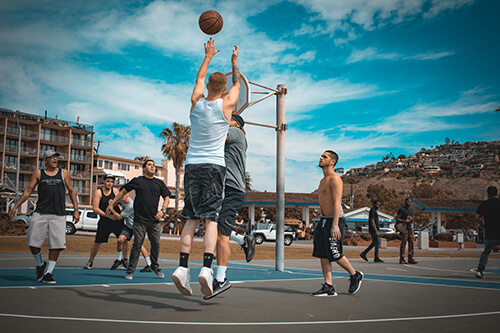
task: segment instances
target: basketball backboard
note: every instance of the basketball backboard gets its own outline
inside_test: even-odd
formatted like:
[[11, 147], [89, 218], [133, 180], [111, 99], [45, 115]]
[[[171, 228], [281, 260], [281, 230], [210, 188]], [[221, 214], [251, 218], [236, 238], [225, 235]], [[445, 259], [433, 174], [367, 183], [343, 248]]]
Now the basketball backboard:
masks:
[[[233, 112], [234, 113], [238, 114], [242, 113], [245, 108], [247, 107], [250, 102], [251, 91], [250, 84], [246, 77], [240, 72], [240, 80], [241, 86], [237, 104]], [[225, 74], [227, 78], [227, 90], [224, 92], [227, 93], [232, 86], [232, 72]]]

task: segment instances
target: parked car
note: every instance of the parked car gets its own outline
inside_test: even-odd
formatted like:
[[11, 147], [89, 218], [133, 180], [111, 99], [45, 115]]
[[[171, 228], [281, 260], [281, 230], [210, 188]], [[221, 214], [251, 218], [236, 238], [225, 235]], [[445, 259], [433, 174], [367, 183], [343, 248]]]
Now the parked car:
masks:
[[[276, 224], [269, 224], [263, 229], [258, 229], [251, 232], [255, 238], [256, 244], [261, 244], [265, 241], [276, 241]], [[286, 246], [290, 246], [295, 238], [295, 233], [292, 227], [285, 225], [284, 236], [284, 243]]]
[[93, 231], [97, 231], [97, 226], [99, 218], [99, 215], [89, 208], [79, 209], [80, 215], [80, 219], [78, 223], [74, 224], [73, 221], [73, 214], [74, 210], [71, 208], [66, 208], [66, 234], [70, 235], [74, 234], [78, 230]]

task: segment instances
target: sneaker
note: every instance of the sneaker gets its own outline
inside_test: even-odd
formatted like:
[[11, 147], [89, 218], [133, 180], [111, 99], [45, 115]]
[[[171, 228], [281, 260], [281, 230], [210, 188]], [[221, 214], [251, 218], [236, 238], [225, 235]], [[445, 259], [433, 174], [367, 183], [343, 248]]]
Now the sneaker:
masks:
[[190, 286], [190, 271], [189, 269], [185, 267], [179, 266], [174, 272], [171, 276], [172, 279], [177, 288], [182, 294], [187, 295], [192, 295], [192, 290]]
[[400, 258], [399, 263], [400, 264], [408, 264], [405, 260], [404, 258]]
[[230, 282], [229, 282], [226, 277], [223, 282], [220, 282], [216, 280], [213, 281], [213, 292], [211, 296], [205, 296], [203, 297], [206, 301], [207, 300], [214, 297], [223, 292], [231, 288], [232, 286]]
[[152, 270], [150, 266], [151, 265], [149, 265], [145, 266], [142, 270], [141, 268], [140, 272], [152, 272]]
[[244, 237], [244, 244], [241, 246], [245, 254], [247, 263], [251, 261], [253, 259], [255, 252], [255, 244], [256, 246], [255, 237], [252, 235], [248, 235]]
[[337, 294], [334, 288], [334, 286], [330, 286], [325, 283], [323, 283], [321, 288], [317, 291], [312, 293], [311, 296], [320, 297], [332, 297], [337, 296]]
[[111, 270], [115, 270], [120, 266], [122, 265], [122, 260], [120, 260], [116, 259], [113, 264], [111, 268]]
[[89, 260], [88, 262], [84, 267], [84, 269], [92, 269], [93, 267], [93, 262]]
[[122, 259], [122, 264], [125, 269], [127, 269], [129, 264], [129, 261], [126, 259]]
[[47, 266], [47, 262], [44, 261], [43, 265], [41, 266], [37, 266], [36, 268], [37, 280], [38, 282], [42, 281], [43, 276], [46, 268]]
[[127, 272], [125, 276], [125, 279], [130, 280], [134, 279], [133, 278], [133, 273], [131, 272]]
[[409, 265], [410, 264], [417, 264], [419, 263], [411, 258], [408, 260]]
[[368, 262], [368, 260], [365, 253], [361, 253], [360, 256], [363, 260]]
[[163, 272], [162, 272], [160, 268], [158, 268], [155, 270], [154, 271], [158, 278], [159, 278], [163, 279], [165, 276]]
[[379, 258], [375, 258], [374, 261], [374, 262], [379, 263], [383, 263], [384, 261]]
[[350, 282], [349, 288], [348, 290], [349, 294], [354, 294], [360, 289], [364, 275], [362, 272], [358, 271], [356, 271], [355, 275], [351, 276], [349, 280]]
[[210, 268], [206, 267], [202, 267], [200, 271], [200, 273], [198, 277], [198, 280], [200, 284], [200, 289], [203, 295], [207, 296], [207, 297], [212, 295], [213, 293], [213, 270]]
[[56, 284], [56, 282], [51, 273], [45, 273], [47, 274], [43, 275], [42, 282], [48, 284]]
[[484, 279], [484, 275], [482, 271], [477, 270], [475, 274], [476, 277], [479, 278]]

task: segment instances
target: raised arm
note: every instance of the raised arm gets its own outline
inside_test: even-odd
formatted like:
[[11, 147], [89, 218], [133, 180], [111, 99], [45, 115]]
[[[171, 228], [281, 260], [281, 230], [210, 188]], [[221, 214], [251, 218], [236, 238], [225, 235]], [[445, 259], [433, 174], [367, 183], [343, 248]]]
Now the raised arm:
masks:
[[127, 193], [128, 195], [128, 191], [123, 188], [119, 191], [119, 192], [115, 197], [114, 199], [110, 201], [107, 209], [106, 212], [107, 213], [111, 214], [114, 206], [118, 203], [120, 199], [122, 199]]
[[224, 95], [223, 100], [223, 109], [224, 117], [230, 122], [232, 112], [237, 103], [239, 96], [241, 86], [240, 79], [240, 73], [238, 69], [237, 62], [238, 55], [239, 49], [236, 44], [231, 58], [232, 68], [232, 86], [228, 93]]
[[35, 172], [31, 178], [31, 179], [30, 183], [28, 187], [23, 193], [21, 197], [11, 210], [9, 212], [9, 217], [12, 219], [15, 215], [18, 208], [29, 198], [40, 179], [41, 173], [39, 169], [35, 171]]
[[80, 218], [80, 216], [78, 206], [78, 201], [76, 195], [76, 193], [73, 187], [70, 176], [68, 171], [63, 169], [62, 172], [63, 172], [63, 176], [66, 186], [68, 190], [68, 193], [72, 202], [74, 210], [73, 215], [73, 221], [75, 224], [79, 222]]
[[205, 86], [205, 82], [209, 64], [214, 55], [218, 53], [221, 50], [215, 50], [215, 43], [211, 37], [208, 42], [204, 44], [205, 50], [205, 57], [202, 63], [198, 72], [196, 80], [195, 85], [191, 98], [191, 112], [194, 108], [194, 107], [201, 97], [202, 98], [204, 96]]

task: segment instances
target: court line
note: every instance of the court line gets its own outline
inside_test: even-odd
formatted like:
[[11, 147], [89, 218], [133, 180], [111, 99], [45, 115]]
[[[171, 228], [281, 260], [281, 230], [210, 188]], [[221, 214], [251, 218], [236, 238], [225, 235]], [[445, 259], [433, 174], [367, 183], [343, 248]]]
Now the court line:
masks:
[[145, 324], [168, 325], [201, 326], [265, 326], [288, 325], [313, 325], [336, 324], [355, 324], [366, 323], [389, 322], [409, 321], [422, 320], [451, 319], [468, 317], [472, 317], [496, 315], [500, 315], [500, 311], [495, 311], [493, 312], [470, 313], [451, 315], [423, 316], [415, 317], [393, 318], [360, 319], [358, 320], [342, 320], [320, 321], [305, 321], [301, 322], [297, 321], [291, 322], [191, 322], [169, 321], [148, 321], [117, 319], [89, 318], [67, 317], [38, 316], [32, 315], [27, 315], [0, 313], [0, 317], [5, 317], [31, 319], [59, 320], [74, 321], [100, 322], [128, 324]]

